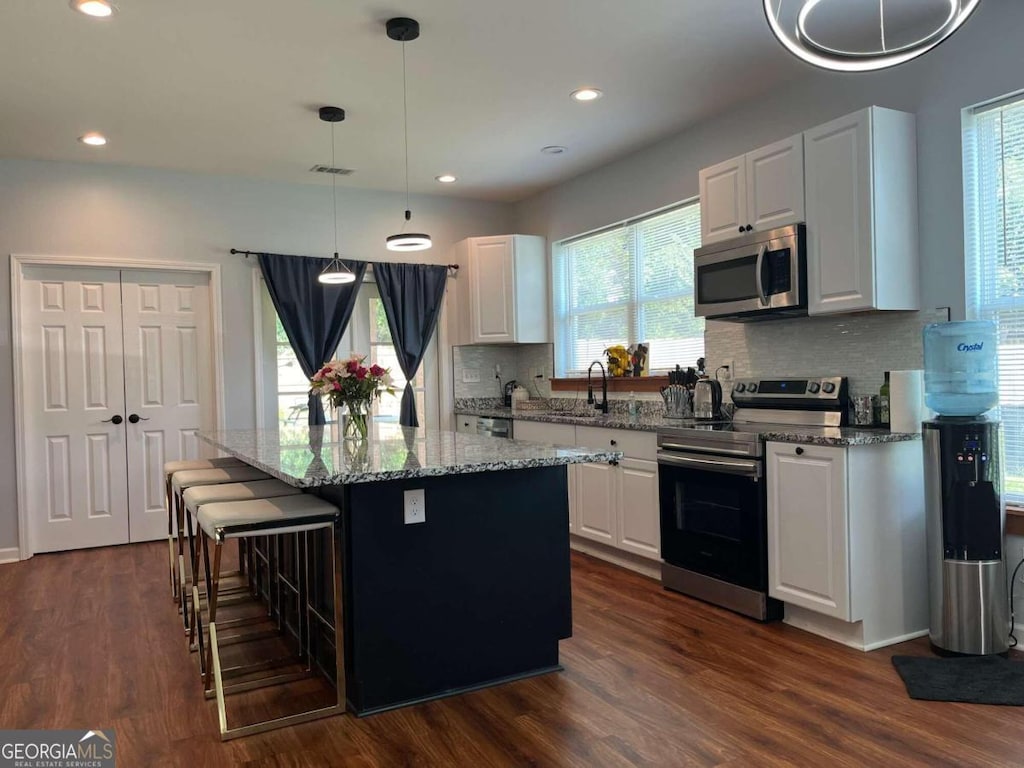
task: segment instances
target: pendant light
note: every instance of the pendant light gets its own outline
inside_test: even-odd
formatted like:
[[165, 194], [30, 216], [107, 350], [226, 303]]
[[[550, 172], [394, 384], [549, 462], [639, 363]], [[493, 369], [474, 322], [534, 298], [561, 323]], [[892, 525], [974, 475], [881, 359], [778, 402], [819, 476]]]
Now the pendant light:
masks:
[[[387, 36], [391, 39], [402, 43], [404, 144], [405, 154], [405, 189], [406, 199], [405, 222], [409, 223], [412, 214], [409, 205], [408, 121], [407, 116], [407, 83], [405, 43], [419, 38], [420, 30], [419, 23], [411, 18], [391, 18], [386, 23]], [[386, 246], [388, 250], [404, 252], [425, 250], [431, 248], [432, 243], [429, 235], [421, 233], [408, 233], [404, 232], [386, 237]]]
[[[354, 274], [341, 260], [338, 253], [337, 236], [336, 174], [331, 172], [332, 188], [332, 211], [334, 226], [334, 252], [333, 259], [322, 271], [318, 277], [318, 283], [332, 285], [354, 283], [356, 278]], [[331, 124], [331, 169], [335, 169], [335, 124], [345, 119], [345, 111], [341, 107], [325, 106], [319, 109], [319, 116], [321, 120]]]
[[811, 65], [824, 69], [843, 72], [866, 72], [897, 66], [927, 53], [956, 32], [978, 7], [980, 0], [920, 0], [910, 3], [905, 0], [763, 0], [766, 18], [773, 33], [788, 51]]

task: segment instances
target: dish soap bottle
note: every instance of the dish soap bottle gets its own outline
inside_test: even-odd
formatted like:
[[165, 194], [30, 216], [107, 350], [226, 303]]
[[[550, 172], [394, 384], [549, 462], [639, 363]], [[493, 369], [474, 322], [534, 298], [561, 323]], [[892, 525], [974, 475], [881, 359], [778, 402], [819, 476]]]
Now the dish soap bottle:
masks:
[[629, 392], [628, 410], [628, 414], [630, 421], [636, 421], [638, 413], [638, 406], [634, 392]]
[[880, 389], [879, 394], [878, 416], [877, 420], [880, 426], [886, 428], [890, 428], [890, 374], [887, 370], [884, 374], [884, 382]]

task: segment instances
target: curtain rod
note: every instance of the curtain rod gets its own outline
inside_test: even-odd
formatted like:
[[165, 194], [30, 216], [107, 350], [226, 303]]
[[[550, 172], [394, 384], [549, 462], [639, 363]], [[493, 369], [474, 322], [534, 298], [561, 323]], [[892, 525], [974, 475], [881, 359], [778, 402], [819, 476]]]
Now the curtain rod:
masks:
[[[286, 254], [280, 254], [265, 252], [258, 252], [246, 250], [242, 250], [231, 248], [229, 252], [233, 255], [243, 255], [247, 258], [250, 256], [257, 256], [262, 254], [270, 256], [287, 256], [297, 258], [305, 258], [305, 257]], [[456, 264], [447, 264], [446, 266], [449, 272], [453, 274], [458, 272], [460, 265]]]

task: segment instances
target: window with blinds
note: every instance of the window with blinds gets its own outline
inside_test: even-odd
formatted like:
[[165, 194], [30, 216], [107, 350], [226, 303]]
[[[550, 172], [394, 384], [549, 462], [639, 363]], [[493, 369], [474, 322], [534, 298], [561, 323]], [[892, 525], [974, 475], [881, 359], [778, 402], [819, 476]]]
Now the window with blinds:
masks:
[[1005, 488], [1008, 501], [1024, 506], [1024, 94], [1013, 98], [969, 111], [964, 122], [965, 219], [968, 285], [968, 311], [974, 318], [995, 320], [998, 324], [999, 342], [998, 360], [999, 364], [1000, 415], [1003, 421]]
[[693, 250], [700, 246], [700, 212], [698, 200], [670, 210], [635, 219], [592, 234], [557, 243], [553, 258], [553, 285], [556, 373], [561, 377], [584, 373], [593, 360], [604, 360], [603, 351], [610, 346], [649, 343], [649, 369], [654, 372], [692, 365], [704, 353], [704, 320], [693, 315]]

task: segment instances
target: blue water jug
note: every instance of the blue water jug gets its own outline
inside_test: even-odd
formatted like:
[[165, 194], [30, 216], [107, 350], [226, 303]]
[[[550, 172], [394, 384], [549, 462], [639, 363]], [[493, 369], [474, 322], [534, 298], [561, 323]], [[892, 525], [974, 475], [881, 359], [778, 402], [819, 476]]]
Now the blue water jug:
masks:
[[978, 416], [998, 404], [997, 339], [996, 324], [991, 321], [962, 321], [927, 325], [923, 330], [925, 374], [924, 372], [925, 404], [940, 415], [955, 416]]

